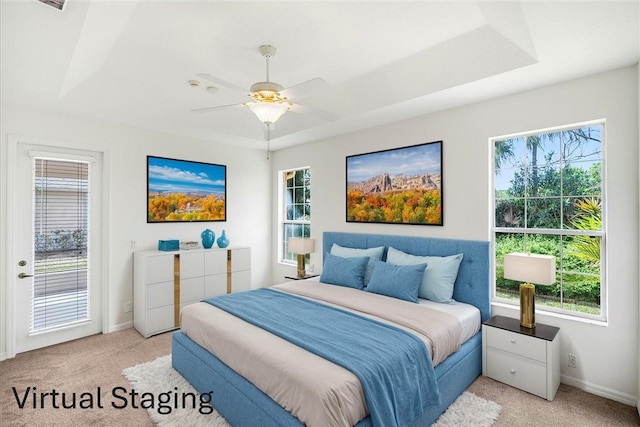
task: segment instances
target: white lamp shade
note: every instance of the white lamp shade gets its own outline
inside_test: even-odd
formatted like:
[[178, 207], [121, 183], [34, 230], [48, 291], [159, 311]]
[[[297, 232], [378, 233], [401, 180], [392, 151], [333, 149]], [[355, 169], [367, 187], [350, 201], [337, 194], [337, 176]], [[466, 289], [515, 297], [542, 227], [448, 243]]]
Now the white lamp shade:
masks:
[[313, 252], [314, 248], [314, 239], [297, 237], [293, 237], [288, 239], [288, 250], [290, 253], [303, 254], [307, 254]]
[[259, 120], [266, 124], [272, 124], [276, 122], [289, 108], [290, 104], [286, 102], [256, 102], [248, 104], [251, 111], [255, 113]]
[[506, 279], [522, 281], [540, 285], [553, 285], [556, 281], [555, 256], [537, 254], [519, 253], [512, 253], [504, 255], [504, 278]]

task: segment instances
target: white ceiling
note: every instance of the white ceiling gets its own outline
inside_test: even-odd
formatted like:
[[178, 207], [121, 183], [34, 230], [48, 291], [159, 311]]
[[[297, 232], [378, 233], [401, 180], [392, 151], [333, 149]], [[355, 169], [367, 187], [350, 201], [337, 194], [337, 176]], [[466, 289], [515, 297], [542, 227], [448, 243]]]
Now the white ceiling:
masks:
[[[270, 60], [270, 79], [288, 87], [319, 76], [328, 83], [326, 88], [301, 99], [277, 123], [271, 135], [271, 149], [282, 148], [582, 76], [635, 64], [639, 59], [639, 28], [640, 8], [638, 0], [586, 1], [465, 1], [341, 2], [335, 1], [251, 2], [132, 0], [68, 0], [63, 12], [35, 0], [1, 0], [1, 94], [2, 102], [210, 140], [264, 149], [264, 127], [246, 107], [223, 109], [204, 114], [192, 113], [192, 109], [245, 102], [248, 98], [221, 86], [215, 95], [204, 89], [209, 83], [196, 75], [204, 72], [243, 88], [265, 79], [265, 60], [257, 50], [262, 43], [276, 46], [277, 54]], [[203, 85], [194, 89], [187, 82], [197, 78]]]

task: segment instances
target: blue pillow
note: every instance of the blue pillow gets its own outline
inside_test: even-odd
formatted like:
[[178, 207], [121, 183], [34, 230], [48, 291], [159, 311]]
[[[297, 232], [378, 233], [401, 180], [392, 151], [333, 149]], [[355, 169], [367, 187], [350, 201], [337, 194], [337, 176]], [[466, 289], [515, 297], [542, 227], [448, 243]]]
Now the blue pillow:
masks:
[[374, 265], [371, 279], [365, 291], [388, 296], [412, 302], [418, 302], [418, 290], [423, 279], [425, 268], [427, 268], [427, 264], [400, 265], [396, 265], [376, 260]]
[[370, 280], [375, 260], [381, 260], [384, 250], [384, 246], [364, 249], [357, 248], [343, 247], [334, 243], [331, 248], [330, 254], [346, 258], [355, 257], [369, 257], [368, 264], [365, 273], [364, 284], [366, 287]]
[[369, 257], [356, 257], [346, 258], [333, 255], [326, 253], [324, 259], [323, 270], [320, 278], [320, 282], [360, 289], [364, 289], [364, 277]]
[[418, 292], [419, 297], [442, 303], [450, 303], [455, 300], [452, 299], [455, 281], [457, 277], [460, 264], [463, 258], [463, 253], [450, 256], [419, 256], [408, 254], [390, 247], [387, 254], [387, 262], [399, 265], [406, 265], [427, 263], [428, 267], [424, 270], [424, 276]]

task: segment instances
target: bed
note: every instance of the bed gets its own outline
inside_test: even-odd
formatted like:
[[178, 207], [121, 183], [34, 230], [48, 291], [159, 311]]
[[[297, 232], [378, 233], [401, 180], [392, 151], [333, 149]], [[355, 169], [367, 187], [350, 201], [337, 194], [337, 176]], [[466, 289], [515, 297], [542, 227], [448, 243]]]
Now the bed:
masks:
[[[213, 391], [213, 405], [234, 426], [300, 426], [305, 424], [293, 414], [297, 409], [285, 410], [291, 405], [279, 394], [291, 389], [295, 395], [302, 386], [265, 386], [262, 379], [251, 377], [261, 372], [272, 372], [261, 365], [262, 359], [274, 357], [263, 351], [259, 357], [246, 354], [245, 349], [233, 356], [231, 335], [251, 337], [243, 344], [261, 348], [262, 339], [281, 339], [261, 330], [254, 336], [253, 329], [245, 333], [233, 327], [233, 332], [209, 342], [199, 334], [208, 328], [198, 324], [190, 326], [186, 323], [181, 330], [174, 333], [172, 344], [172, 364], [199, 392]], [[462, 253], [453, 290], [454, 304], [434, 304], [451, 307], [469, 305], [476, 308], [480, 323], [490, 318], [490, 285], [489, 242], [482, 241], [336, 232], [324, 232], [323, 237], [323, 252], [326, 263], [333, 258], [334, 247], [367, 250], [383, 247], [381, 261], [399, 253], [414, 256], [450, 257]], [[413, 426], [429, 425], [481, 374], [481, 335], [479, 325], [458, 344], [454, 352], [437, 361], [433, 370], [438, 399], [409, 424]], [[360, 427], [371, 426], [380, 422], [373, 405], [370, 413], [352, 424]], [[183, 311], [183, 317], [199, 318], [205, 316], [194, 313], [200, 309], [206, 315], [209, 304], [199, 303], [195, 308]], [[278, 298], [289, 290], [277, 286], [272, 290], [250, 291], [251, 295], [268, 294]], [[283, 284], [284, 288], [290, 287], [314, 289], [322, 284], [317, 283]], [[293, 344], [287, 343], [284, 351], [306, 352]], [[351, 289], [336, 289], [340, 292], [368, 293]], [[430, 352], [440, 353], [434, 348], [429, 348], [430, 342], [425, 341], [425, 346]], [[333, 381], [332, 373], [326, 375], [326, 383]], [[235, 358], [239, 359], [235, 370], [231, 368]], [[335, 421], [335, 425], [344, 425], [343, 419]], [[420, 299], [418, 306], [431, 303]], [[306, 299], [310, 295], [298, 295], [298, 299]], [[336, 378], [342, 378], [342, 373], [337, 369]], [[244, 322], [227, 313], [236, 322]], [[305, 367], [306, 363], [298, 362], [296, 366]], [[307, 398], [308, 402], [315, 403], [315, 398]], [[210, 321], [211, 326], [215, 326], [216, 321]], [[390, 301], [394, 298], [382, 296]], [[352, 393], [363, 393], [359, 389]], [[325, 377], [324, 373], [315, 377]], [[368, 410], [366, 402], [363, 409]]]

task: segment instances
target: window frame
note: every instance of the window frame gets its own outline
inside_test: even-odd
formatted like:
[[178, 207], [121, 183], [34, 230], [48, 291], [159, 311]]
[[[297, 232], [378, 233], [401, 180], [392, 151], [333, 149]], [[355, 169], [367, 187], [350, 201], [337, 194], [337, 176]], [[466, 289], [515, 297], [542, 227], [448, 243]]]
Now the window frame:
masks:
[[[541, 305], [537, 305], [537, 310], [546, 314], [559, 315], [575, 320], [607, 322], [608, 317], [607, 302], [607, 254], [608, 250], [606, 241], [607, 229], [607, 187], [606, 178], [607, 174], [606, 163], [606, 118], [541, 129], [526, 131], [489, 138], [489, 157], [490, 181], [489, 190], [490, 206], [489, 217], [492, 263], [492, 282], [491, 297], [492, 303], [504, 304], [511, 306], [519, 306], [519, 300], [497, 297], [497, 258], [496, 235], [501, 234], [522, 234], [526, 240], [527, 235], [552, 235], [562, 239], [566, 236], [592, 236], [600, 238], [600, 315]], [[601, 230], [583, 230], [563, 228], [557, 228], [496, 227], [496, 210], [498, 198], [496, 194], [496, 141], [518, 138], [582, 128], [594, 126], [601, 126], [600, 187], [601, 219], [602, 223]], [[560, 265], [557, 274], [561, 275], [564, 271], [562, 267], [562, 259], [559, 260]], [[523, 195], [524, 201], [528, 198]], [[564, 289], [562, 284], [561, 295]]]
[[[293, 168], [279, 171], [278, 174], [278, 221], [279, 225], [278, 230], [278, 262], [282, 264], [295, 266], [297, 263], [297, 256], [287, 251], [287, 241], [288, 237], [302, 237], [297, 234], [293, 236], [287, 236], [287, 225], [302, 225], [304, 232], [304, 237], [310, 237], [311, 229], [311, 210], [312, 206], [311, 195], [311, 185], [312, 177], [310, 165]], [[290, 188], [302, 188], [309, 193], [304, 204], [308, 204], [308, 213], [305, 219], [287, 219], [287, 215], [288, 209], [292, 208], [295, 203], [289, 203], [287, 196], [289, 188], [287, 182], [287, 174], [299, 172], [300, 171], [307, 171], [308, 175], [308, 185], [298, 186], [294, 186]], [[305, 260], [307, 264], [310, 260], [310, 254], [305, 254]]]

